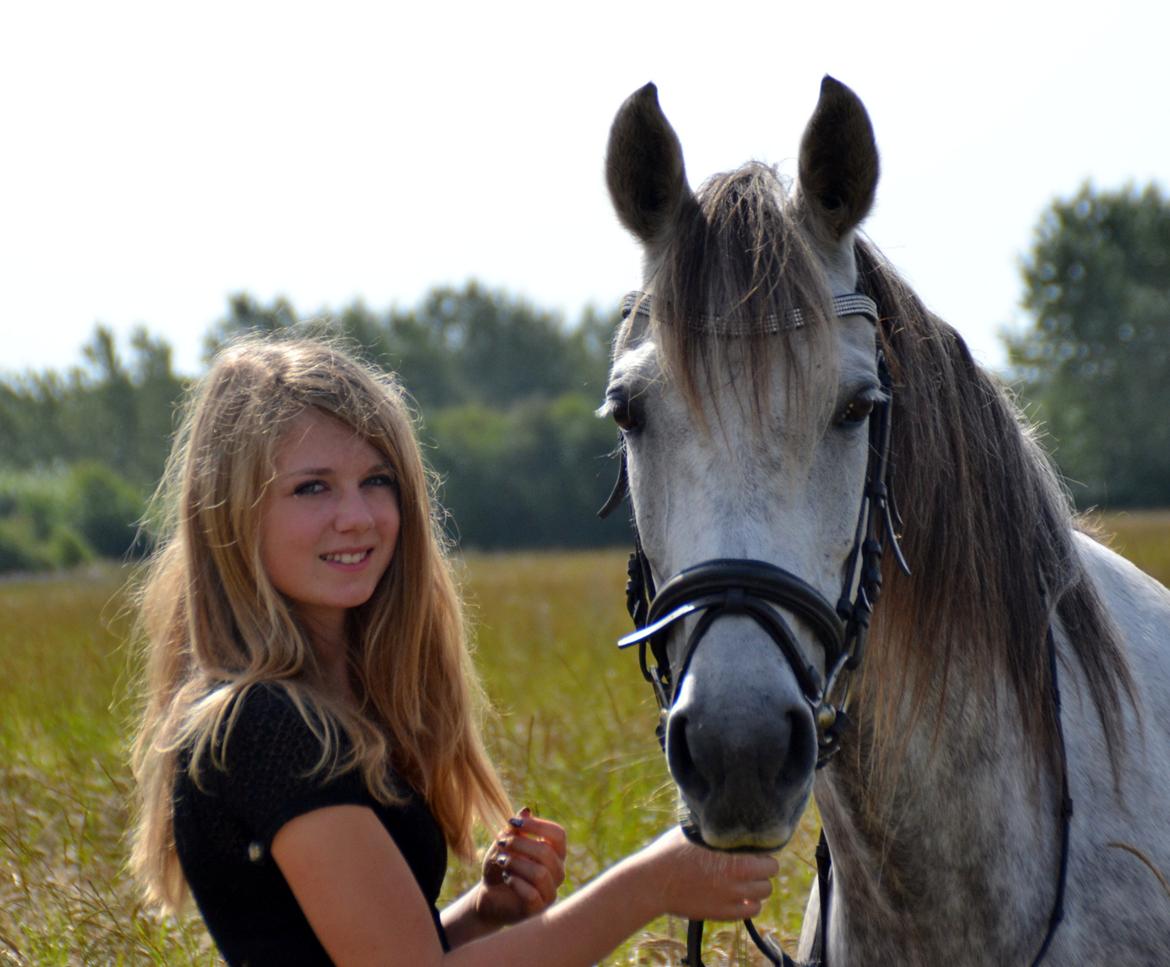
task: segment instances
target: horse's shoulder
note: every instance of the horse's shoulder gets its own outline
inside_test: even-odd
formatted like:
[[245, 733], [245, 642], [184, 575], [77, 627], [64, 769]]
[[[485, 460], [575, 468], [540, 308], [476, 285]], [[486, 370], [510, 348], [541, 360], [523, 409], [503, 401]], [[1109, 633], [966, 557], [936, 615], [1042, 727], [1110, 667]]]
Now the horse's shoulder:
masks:
[[1142, 570], [1126, 558], [1088, 535], [1076, 533], [1077, 547], [1086, 569], [1115, 620], [1123, 620], [1126, 612], [1170, 615], [1170, 589]]
[[1100, 543], [1081, 534], [1077, 543], [1084, 564], [1111, 619], [1120, 632], [1126, 659], [1146, 721], [1147, 740], [1151, 728], [1161, 736], [1161, 747], [1170, 755], [1170, 731], [1166, 723], [1170, 722], [1170, 590], [1122, 556]]

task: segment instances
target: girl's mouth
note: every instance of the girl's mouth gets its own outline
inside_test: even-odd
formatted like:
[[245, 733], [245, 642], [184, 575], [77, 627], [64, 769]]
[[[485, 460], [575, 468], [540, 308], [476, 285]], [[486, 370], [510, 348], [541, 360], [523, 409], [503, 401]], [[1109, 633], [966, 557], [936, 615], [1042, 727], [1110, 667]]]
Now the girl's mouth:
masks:
[[373, 550], [371, 547], [360, 551], [354, 551], [334, 552], [321, 555], [321, 559], [328, 563], [332, 563], [351, 566], [362, 563], [372, 554]]

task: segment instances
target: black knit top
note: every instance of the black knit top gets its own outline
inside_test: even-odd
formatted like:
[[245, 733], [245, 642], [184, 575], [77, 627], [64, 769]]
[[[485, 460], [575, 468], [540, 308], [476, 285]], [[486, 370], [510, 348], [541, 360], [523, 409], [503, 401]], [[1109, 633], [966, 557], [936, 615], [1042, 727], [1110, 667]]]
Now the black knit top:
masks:
[[395, 786], [410, 798], [401, 806], [385, 807], [370, 796], [358, 770], [328, 781], [305, 778], [320, 760], [321, 746], [284, 690], [269, 684], [248, 689], [228, 738], [224, 771], [205, 761], [200, 774], [202, 790], [192, 782], [186, 770], [188, 756], [181, 756], [174, 792], [176, 846], [183, 872], [211, 935], [228, 964], [253, 967], [331, 964], [270, 853], [272, 838], [287, 821], [312, 810], [337, 804], [361, 804], [372, 808], [406, 859], [430, 907], [443, 949], [449, 949], [435, 906], [446, 870], [447, 852], [444, 836], [423, 800], [399, 779]]

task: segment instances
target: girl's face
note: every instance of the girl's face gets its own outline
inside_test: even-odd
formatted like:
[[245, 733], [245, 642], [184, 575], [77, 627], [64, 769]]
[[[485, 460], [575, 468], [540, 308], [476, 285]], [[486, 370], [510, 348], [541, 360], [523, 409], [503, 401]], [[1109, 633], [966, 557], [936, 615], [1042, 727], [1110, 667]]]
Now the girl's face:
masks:
[[262, 503], [261, 560], [272, 585], [289, 599], [293, 609], [316, 640], [340, 644], [344, 631], [346, 611], [368, 601], [393, 558], [399, 531], [400, 517], [397, 486], [386, 458], [345, 424], [315, 408], [308, 408], [293, 422], [276, 449], [276, 474]]

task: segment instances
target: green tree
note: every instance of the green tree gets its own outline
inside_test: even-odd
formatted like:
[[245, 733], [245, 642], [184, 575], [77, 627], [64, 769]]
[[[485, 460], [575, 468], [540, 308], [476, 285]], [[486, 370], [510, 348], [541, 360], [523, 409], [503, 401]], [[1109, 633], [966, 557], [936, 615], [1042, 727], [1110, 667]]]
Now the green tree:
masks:
[[621, 320], [620, 311], [616, 306], [607, 312], [601, 312], [592, 306], [587, 306], [578, 322], [568, 336], [568, 351], [570, 355], [573, 378], [571, 386], [596, 401], [595, 406], [601, 405], [608, 378], [612, 341]]
[[[535, 308], [523, 300], [487, 290], [471, 281], [460, 290], [445, 287], [432, 290], [417, 311], [417, 317], [452, 362], [456, 397], [442, 403], [475, 402], [497, 407], [535, 396], [548, 397], [557, 395], [573, 384], [575, 359], [568, 349], [568, 333], [558, 316]], [[402, 359], [402, 370], [409, 386], [412, 380], [409, 356]]]
[[135, 421], [138, 438], [136, 447], [137, 461], [123, 470], [127, 476], [143, 487], [151, 487], [162, 473], [175, 425], [177, 405], [184, 391], [184, 382], [173, 371], [172, 348], [165, 340], [153, 337], [142, 326], [131, 334], [131, 357], [129, 372], [134, 397]]
[[559, 316], [504, 292], [490, 290], [472, 279], [460, 287], [442, 286], [431, 289], [417, 306], [408, 310], [392, 309], [380, 317], [358, 301], [336, 314], [324, 311], [302, 322], [293, 307], [281, 297], [266, 307], [244, 292], [230, 297], [227, 315], [216, 322], [204, 342], [207, 359], [228, 340], [248, 332], [300, 331], [341, 336], [373, 363], [397, 372], [424, 412], [470, 403], [503, 409], [526, 398], [551, 398], [573, 389], [593, 395], [600, 402], [608, 368], [609, 342], [619, 320], [616, 311], [604, 315], [589, 307], [575, 326], [565, 325]]
[[140, 464], [138, 414], [134, 386], [119, 354], [113, 332], [106, 326], [98, 325], [90, 342], [83, 346], [82, 354], [95, 376], [86, 395], [92, 405], [77, 413], [86, 424], [82, 432], [90, 439], [104, 440], [105, 457], [112, 465], [122, 468], [134, 468]]
[[161, 472], [169, 444], [174, 408], [184, 386], [172, 369], [170, 345], [139, 328], [131, 336], [129, 362], [124, 361], [112, 332], [100, 324], [81, 352], [86, 366], [73, 367], [64, 373], [51, 370], [29, 373], [0, 382], [0, 468], [33, 470], [90, 459], [116, 467], [119, 473], [143, 488], [153, 483]]
[[1170, 423], [1165, 416], [1165, 393], [1170, 381], [1170, 202], [1156, 186], [1105, 193], [1086, 185], [1072, 199], [1055, 201], [1040, 219], [1031, 252], [1024, 262], [1025, 305], [1036, 321], [1027, 331], [1006, 338], [1015, 377], [1055, 444], [1055, 456], [1079, 503], [1114, 506], [1162, 506], [1170, 497]]
[[429, 420], [424, 435], [426, 457], [442, 477], [441, 500], [451, 515], [449, 531], [463, 546], [481, 548], [537, 547], [580, 547], [624, 544], [629, 538], [628, 514], [619, 513], [602, 522], [595, 515], [608, 494], [617, 473], [617, 459], [608, 459], [617, 442], [612, 422], [595, 417], [593, 400], [575, 391], [548, 400], [534, 397], [502, 410], [471, 404], [441, 409]]
[[289, 302], [283, 297], [278, 297], [269, 308], [259, 304], [256, 299], [246, 292], [240, 292], [229, 297], [228, 314], [214, 323], [204, 339], [204, 359], [208, 362], [224, 344], [234, 338], [249, 333], [270, 333], [296, 326], [298, 322], [297, 314]]

